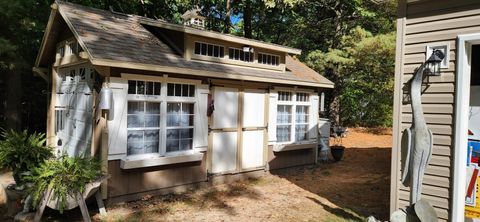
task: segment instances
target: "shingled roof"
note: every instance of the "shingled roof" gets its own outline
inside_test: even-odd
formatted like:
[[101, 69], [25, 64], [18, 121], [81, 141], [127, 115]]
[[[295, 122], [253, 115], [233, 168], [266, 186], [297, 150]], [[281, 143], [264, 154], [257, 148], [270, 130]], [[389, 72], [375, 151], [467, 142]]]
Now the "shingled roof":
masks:
[[[303, 74], [298, 61], [293, 62], [287, 58], [287, 69], [292, 71], [282, 72], [238, 67], [230, 65], [210, 63], [185, 59], [166, 44], [145, 28], [144, 24], [155, 25], [163, 28], [166, 22], [133, 15], [125, 15], [66, 2], [56, 1], [58, 12], [76, 37], [79, 43], [87, 53], [92, 64], [100, 66], [107, 66], [123, 68], [128, 68], [193, 75], [198, 75], [212, 77], [278, 83], [333, 88], [333, 83], [312, 70]], [[174, 24], [168, 24], [176, 29], [180, 27], [186, 30], [192, 28]], [[44, 37], [42, 47], [53, 44], [46, 43], [50, 38]], [[41, 66], [41, 60], [37, 59], [37, 67]], [[272, 47], [282, 47], [272, 43]], [[52, 12], [51, 16], [59, 17]], [[39, 54], [39, 59], [42, 55], [42, 49]], [[293, 50], [285, 46], [285, 50]], [[217, 35], [223, 34], [211, 32]]]

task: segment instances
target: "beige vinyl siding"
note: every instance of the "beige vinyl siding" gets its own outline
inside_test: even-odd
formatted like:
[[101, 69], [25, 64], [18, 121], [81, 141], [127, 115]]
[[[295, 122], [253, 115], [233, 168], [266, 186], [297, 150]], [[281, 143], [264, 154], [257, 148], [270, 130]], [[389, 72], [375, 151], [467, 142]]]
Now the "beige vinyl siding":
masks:
[[[394, 191], [391, 210], [403, 208], [409, 204], [409, 188], [403, 186], [400, 180], [401, 175], [400, 168], [400, 142], [402, 130], [411, 127], [412, 113], [406, 92], [408, 80], [412, 78], [415, 70], [426, 60], [425, 50], [427, 45], [439, 43], [448, 43], [450, 47], [449, 56], [449, 69], [442, 69], [442, 76], [431, 76], [427, 78], [428, 86], [423, 90], [422, 103], [427, 123], [434, 135], [433, 155], [426, 172], [424, 180], [423, 197], [433, 205], [441, 221], [448, 221], [450, 217], [452, 176], [453, 168], [453, 151], [452, 147], [454, 131], [455, 79], [456, 39], [458, 35], [480, 32], [480, 2], [476, 0], [458, 0], [454, 1], [442, 0], [422, 0], [409, 3], [405, 6], [405, 11], [399, 13], [398, 25], [402, 25], [404, 35], [397, 35], [401, 38], [401, 48], [397, 48], [397, 53], [402, 54], [396, 58], [401, 60], [396, 69], [401, 74], [396, 76], [396, 81], [401, 81], [402, 85], [396, 87], [396, 98], [397, 108], [395, 119], [399, 121], [394, 125], [396, 134], [394, 141], [393, 155], [397, 155], [392, 161], [392, 190]], [[400, 1], [399, 6], [401, 11], [406, 1]], [[406, 15], [405, 19], [402, 15]]]

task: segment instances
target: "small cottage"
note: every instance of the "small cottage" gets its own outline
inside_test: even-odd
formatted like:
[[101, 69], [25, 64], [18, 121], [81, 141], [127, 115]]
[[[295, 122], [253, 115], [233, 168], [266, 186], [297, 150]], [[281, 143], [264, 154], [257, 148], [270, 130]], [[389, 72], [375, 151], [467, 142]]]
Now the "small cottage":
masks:
[[49, 20], [33, 71], [50, 83], [50, 92], [47, 131], [49, 144], [55, 147], [57, 154], [100, 156], [103, 161], [103, 168], [111, 177], [102, 188], [103, 196], [113, 202], [135, 199], [147, 194], [159, 194], [180, 190], [220, 178], [239, 177], [253, 173], [299, 165], [315, 163], [317, 158], [317, 129], [321, 91], [334, 87], [333, 83], [292, 57], [301, 53], [298, 49], [205, 30], [203, 18], [194, 13], [186, 13], [183, 18], [185, 23], [181, 25], [134, 15], [96, 9], [65, 2], [58, 1], [53, 4]]

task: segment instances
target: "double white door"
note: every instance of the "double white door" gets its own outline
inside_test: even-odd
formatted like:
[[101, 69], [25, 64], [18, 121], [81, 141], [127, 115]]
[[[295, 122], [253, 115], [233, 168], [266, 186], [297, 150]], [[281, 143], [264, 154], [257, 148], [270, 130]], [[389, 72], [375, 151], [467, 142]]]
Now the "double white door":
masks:
[[214, 114], [213, 112], [211, 139], [212, 143], [211, 164], [211, 172], [218, 174], [230, 172], [236, 172], [263, 167], [265, 165], [266, 133], [266, 116], [265, 109], [266, 99], [264, 90], [240, 90], [236, 88], [215, 87], [213, 96], [215, 107]]

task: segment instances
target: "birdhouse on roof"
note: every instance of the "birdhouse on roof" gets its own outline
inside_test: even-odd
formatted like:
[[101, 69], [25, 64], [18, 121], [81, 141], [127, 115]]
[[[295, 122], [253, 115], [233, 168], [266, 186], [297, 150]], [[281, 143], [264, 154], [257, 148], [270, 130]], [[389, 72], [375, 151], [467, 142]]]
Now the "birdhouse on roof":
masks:
[[194, 27], [195, 28], [204, 29], [205, 25], [205, 17], [201, 16], [200, 13], [200, 9], [196, 8], [194, 9], [186, 11], [182, 16], [183, 22], [183, 24], [186, 26]]

